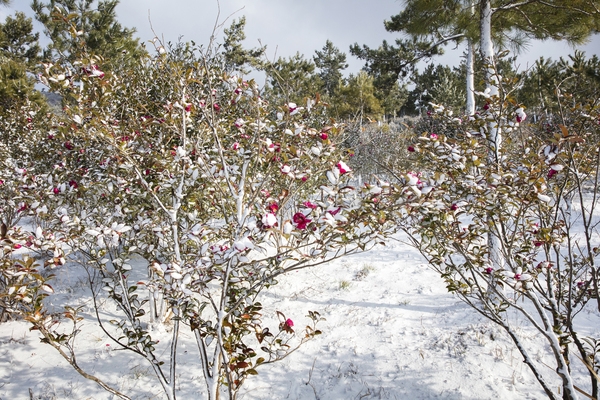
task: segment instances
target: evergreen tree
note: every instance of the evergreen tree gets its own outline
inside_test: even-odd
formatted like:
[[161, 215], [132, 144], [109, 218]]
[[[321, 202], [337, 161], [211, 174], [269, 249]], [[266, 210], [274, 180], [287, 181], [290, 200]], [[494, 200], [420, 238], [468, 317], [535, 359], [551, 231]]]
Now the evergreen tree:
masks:
[[17, 12], [14, 17], [8, 16], [3, 24], [0, 25], [0, 55], [9, 59], [20, 62], [30, 67], [36, 65], [40, 60], [39, 56], [41, 49], [39, 45], [39, 33], [33, 33], [33, 26], [31, 18], [26, 18], [25, 14], [21, 12]]
[[376, 95], [376, 90], [373, 77], [369, 76], [364, 70], [355, 75], [351, 74], [348, 79], [346, 84], [340, 88], [338, 96], [336, 96], [336, 100], [332, 105], [332, 112], [337, 118], [358, 120], [361, 125], [366, 120], [377, 120], [382, 116], [384, 111], [379, 100]]
[[[478, 43], [482, 59], [487, 60], [487, 65], [491, 65], [495, 60], [494, 42], [500, 48], [511, 47], [518, 50], [530, 39], [543, 39], [566, 40], [572, 43], [581, 43], [600, 28], [600, 20], [599, 16], [600, 0], [579, 0], [567, 2], [560, 0], [547, 1], [537, 0], [518, 2], [511, 0], [431, 0], [427, 1], [407, 0], [405, 9], [384, 23], [387, 31], [407, 34], [410, 38], [396, 41], [397, 46], [389, 46], [385, 41], [379, 49], [372, 49], [366, 46], [360, 47], [355, 44], [352, 48], [353, 54], [367, 62], [367, 69], [376, 69], [392, 77], [411, 72], [411, 67], [417, 61], [443, 52], [442, 46], [466, 40], [473, 44]], [[486, 80], [495, 88], [492, 69], [488, 69]], [[474, 60], [472, 44], [468, 46], [469, 59]], [[473, 82], [468, 82], [467, 93], [473, 93]]]
[[346, 54], [342, 53], [339, 49], [335, 47], [331, 41], [327, 40], [325, 45], [322, 49], [322, 51], [315, 51], [315, 56], [313, 56], [313, 60], [316, 66], [319, 70], [319, 76], [323, 83], [324, 93], [330, 96], [334, 96], [342, 83], [343, 79], [342, 71], [348, 67], [346, 60]]
[[34, 78], [27, 72], [32, 72], [39, 60], [40, 47], [38, 41], [39, 34], [33, 34], [33, 26], [30, 18], [26, 18], [23, 13], [17, 12], [14, 18], [8, 15], [4, 23], [0, 23], [0, 114], [3, 114], [12, 108], [19, 107], [24, 104], [30, 102], [36, 103], [40, 110], [45, 110], [46, 102], [43, 96], [34, 89]]
[[[571, 106], [571, 96], [578, 98], [598, 99], [600, 95], [600, 59], [595, 55], [587, 59], [584, 52], [577, 51], [572, 55], [555, 61], [541, 57], [530, 70], [525, 73], [522, 81], [523, 83], [516, 96], [519, 101], [527, 105], [530, 111], [536, 120], [541, 117], [549, 117], [560, 114], [561, 106]], [[568, 97], [563, 96], [562, 93], [569, 93]]]
[[230, 27], [224, 30], [224, 35], [223, 54], [225, 62], [225, 69], [230, 72], [234, 71], [238, 71], [246, 75], [249, 71], [246, 67], [259, 67], [261, 64], [260, 57], [264, 54], [265, 47], [249, 49], [245, 49], [242, 44], [246, 37], [244, 30], [246, 22], [245, 16], [238, 20], [234, 20]]
[[300, 53], [296, 53], [294, 56], [286, 58], [280, 58], [274, 63], [265, 68], [269, 80], [267, 90], [267, 95], [273, 100], [280, 102], [292, 102], [299, 103], [303, 102], [306, 97], [312, 97], [317, 94], [322, 86], [322, 82], [319, 76], [315, 72], [315, 64], [310, 60], [305, 59]]
[[421, 113], [423, 109], [427, 109], [430, 102], [443, 105], [457, 111], [464, 107], [464, 77], [463, 70], [439, 64], [438, 65], [430, 64], [421, 72], [417, 71], [413, 74], [411, 81], [415, 86], [409, 93], [407, 102], [405, 108], [406, 112], [412, 114], [416, 112]]
[[[121, 64], [129, 58], [136, 58], [146, 53], [136, 37], [134, 38], [135, 29], [124, 28], [117, 20], [115, 9], [120, 0], [99, 0], [96, 7], [94, 7], [95, 0], [49, 0], [48, 4], [39, 0], [33, 0], [31, 5], [36, 17], [45, 27], [45, 33], [52, 41], [48, 48], [44, 50], [44, 58], [50, 61], [64, 56], [71, 62], [77, 59], [78, 55], [82, 52], [101, 57], [114, 65]], [[110, 65], [104, 65], [103, 68], [110, 68]]]

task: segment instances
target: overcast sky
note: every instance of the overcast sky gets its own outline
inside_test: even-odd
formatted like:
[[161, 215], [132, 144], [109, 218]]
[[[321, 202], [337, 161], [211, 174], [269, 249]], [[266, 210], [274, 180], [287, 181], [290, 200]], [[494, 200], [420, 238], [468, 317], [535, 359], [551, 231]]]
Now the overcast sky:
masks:
[[[233, 19], [246, 15], [246, 47], [257, 47], [261, 43], [267, 46], [267, 55], [271, 59], [281, 56], [290, 56], [298, 52], [311, 59], [315, 50], [320, 50], [328, 39], [343, 52], [347, 53], [350, 66], [346, 72], [356, 72], [362, 67], [362, 62], [349, 55], [349, 45], [356, 43], [377, 47], [383, 39], [393, 42], [397, 35], [385, 31], [383, 21], [401, 10], [403, 1], [396, 0], [220, 0], [220, 15], [216, 0], [121, 0], [117, 9], [118, 19], [125, 27], [135, 27], [140, 38], [145, 41], [151, 40], [154, 36], [150, 27], [149, 16], [156, 34], [174, 42], [181, 36], [184, 40], [192, 40], [199, 44], [208, 42], [217, 20], [227, 28]], [[556, 42], [533, 42], [518, 60], [522, 70], [541, 56], [557, 59], [573, 52], [573, 48], [564, 43]], [[1, 20], [16, 10], [22, 10], [31, 16], [30, 0], [12, 0], [11, 7], [0, 7]], [[457, 64], [463, 49], [446, 48], [446, 57], [434, 59], [435, 63]], [[588, 54], [600, 54], [600, 38], [597, 34], [590, 43], [580, 48]], [[222, 34], [222, 26], [217, 34]]]

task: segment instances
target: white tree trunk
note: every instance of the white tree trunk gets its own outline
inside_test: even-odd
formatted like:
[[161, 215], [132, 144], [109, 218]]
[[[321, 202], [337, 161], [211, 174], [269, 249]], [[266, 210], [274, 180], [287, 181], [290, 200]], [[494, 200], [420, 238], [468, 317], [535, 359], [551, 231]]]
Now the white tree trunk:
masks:
[[[466, 73], [466, 115], [469, 116], [473, 115], [475, 113], [474, 72], [475, 55], [474, 52], [474, 44], [471, 38], [467, 38], [467, 43]], [[475, 9], [474, 2], [471, 0], [470, 3], [470, 11], [473, 18], [475, 14]]]
[[468, 39], [467, 44], [466, 74], [466, 115], [470, 116], [474, 114], [475, 112], [474, 75], [474, 46], [471, 40], [472, 39]]
[[[494, 66], [494, 58], [495, 54], [492, 39], [492, 19], [493, 11], [491, 5], [491, 0], [481, 0], [480, 5], [480, 50], [483, 61], [486, 66], [486, 91], [490, 97], [498, 95], [498, 84], [496, 72]], [[489, 232], [488, 236], [489, 260], [491, 267], [495, 270], [503, 269], [505, 264], [501, 241], [502, 231], [501, 226], [497, 224], [494, 217], [491, 213], [488, 217]], [[492, 120], [488, 124], [487, 130], [489, 150], [488, 155], [488, 162], [490, 166], [497, 165], [500, 161], [500, 154], [501, 134], [496, 121]]]

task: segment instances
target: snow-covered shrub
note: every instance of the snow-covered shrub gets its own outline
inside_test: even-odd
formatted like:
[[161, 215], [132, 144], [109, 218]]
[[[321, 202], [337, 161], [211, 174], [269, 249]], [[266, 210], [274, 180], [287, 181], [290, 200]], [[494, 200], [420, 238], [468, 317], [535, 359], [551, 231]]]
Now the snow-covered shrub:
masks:
[[[298, 330], [297, 317], [271, 311], [281, 322], [275, 327], [264, 326], [260, 292], [276, 284], [279, 275], [303, 268], [320, 265], [347, 254], [365, 250], [382, 239], [391, 227], [385, 216], [390, 187], [384, 183], [355, 188], [349, 184], [352, 172], [344, 158], [345, 153], [334, 145], [343, 130], [327, 118], [318, 100], [308, 99], [302, 104], [270, 104], [263, 99], [256, 83], [224, 72], [219, 54], [182, 44], [168, 50], [157, 41], [155, 55], [123, 68], [103, 72], [102, 59], [89, 54], [74, 63], [45, 63], [41, 81], [63, 96], [64, 111], [53, 116], [37, 145], [48, 157], [36, 191], [45, 210], [42, 227], [37, 232], [39, 239], [24, 244], [35, 250], [52, 243], [62, 243], [50, 261], [51, 266], [62, 265], [66, 259], [80, 263], [87, 270], [98, 323], [117, 345], [149, 361], [169, 400], [176, 397], [177, 344], [183, 327], [192, 331], [198, 347], [198, 361], [210, 400], [223, 396], [234, 398], [246, 377], [257, 374], [258, 366], [280, 360], [318, 333], [319, 313], [308, 311], [309, 325]], [[41, 301], [37, 317], [25, 316], [42, 335], [83, 375], [120, 397], [127, 397], [81, 369], [75, 361], [77, 325], [81, 318], [75, 305], [69, 305], [62, 314], [45, 309]], [[166, 358], [152, 334], [152, 326], [168, 321], [173, 324]], [[108, 296], [120, 312], [120, 317], [107, 322], [99, 313], [101, 297]], [[67, 331], [56, 331], [61, 316]]]
[[[411, 240], [445, 281], [448, 289], [480, 313], [506, 330], [550, 399], [577, 398], [576, 390], [598, 396], [598, 376], [594, 369], [594, 352], [590, 344], [598, 340], [598, 329], [590, 330], [587, 322], [578, 316], [585, 310], [597, 325], [600, 297], [598, 292], [600, 241], [598, 226], [598, 204], [600, 156], [598, 147], [600, 112], [597, 102], [585, 101], [568, 110], [570, 124], [558, 125], [550, 141], [544, 142], [535, 125], [522, 126], [526, 117], [524, 108], [510, 99], [484, 94], [485, 107], [469, 121], [463, 122], [452, 118], [441, 105], [433, 109], [454, 131], [452, 137], [431, 133], [422, 134], [418, 144], [410, 147], [415, 164], [414, 171], [397, 172], [401, 177], [398, 187], [401, 209], [396, 218]], [[513, 313], [521, 314], [526, 328], [536, 330], [551, 352], [549, 358], [542, 362], [532, 357], [514, 325]], [[488, 130], [491, 126], [506, 138], [499, 151], [492, 150], [488, 142]], [[573, 379], [582, 372], [590, 378], [589, 388], [576, 388]], [[493, 254], [491, 242], [496, 243], [499, 254]], [[561, 388], [559, 395], [555, 389], [559, 384]], [[550, 370], [544, 363], [553, 363]]]

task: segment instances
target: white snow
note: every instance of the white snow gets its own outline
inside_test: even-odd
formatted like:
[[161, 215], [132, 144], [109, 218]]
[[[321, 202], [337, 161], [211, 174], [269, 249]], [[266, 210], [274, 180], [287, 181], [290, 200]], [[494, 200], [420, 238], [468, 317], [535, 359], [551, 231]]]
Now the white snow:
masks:
[[[275, 399], [538, 399], [546, 397], [506, 333], [447, 292], [441, 278], [428, 268], [416, 250], [397, 241], [391, 241], [385, 246], [380, 246], [369, 252], [349, 257], [311, 269], [301, 270], [279, 278], [279, 284], [262, 294], [264, 320], [277, 328], [277, 310], [294, 321], [296, 332], [302, 335], [308, 311], [318, 311], [326, 320], [317, 325], [323, 333], [280, 362], [258, 367], [259, 375], [248, 377], [238, 398], [246, 400]], [[114, 398], [94, 383], [79, 376], [55, 350], [39, 341], [39, 335], [24, 322], [0, 323], [0, 399], [30, 399], [30, 391], [35, 399], [109, 399]], [[55, 270], [57, 277], [52, 283], [56, 293], [50, 297], [52, 306], [59, 308], [68, 302], [80, 302], [85, 321], [77, 338], [76, 348], [81, 366], [134, 399], [162, 399], [164, 395], [149, 363], [117, 348], [95, 324], [92, 305], [84, 272], [72, 264]], [[205, 386], [193, 333], [184, 329], [179, 344], [178, 399], [204, 398]], [[535, 332], [522, 329], [520, 333], [531, 350], [530, 355], [551, 365], [549, 350]], [[152, 331], [153, 338], [160, 340], [158, 347], [168, 356], [169, 324]], [[598, 311], [591, 310], [581, 314], [580, 318], [597, 321]], [[558, 389], [559, 383], [557, 375], [549, 368], [547, 378]], [[113, 310], [108, 303], [101, 308], [108, 319]], [[586, 386], [586, 381], [577, 381], [581, 388]], [[134, 270], [141, 266], [132, 261]]]

